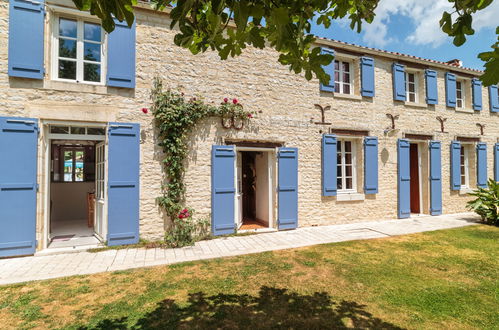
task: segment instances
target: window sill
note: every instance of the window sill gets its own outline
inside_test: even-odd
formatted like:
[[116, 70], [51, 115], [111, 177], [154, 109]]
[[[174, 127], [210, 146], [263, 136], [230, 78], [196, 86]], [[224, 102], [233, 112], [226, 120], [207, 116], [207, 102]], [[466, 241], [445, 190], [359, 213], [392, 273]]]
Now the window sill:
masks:
[[472, 109], [464, 108], [457, 108], [456, 106], [455, 110], [456, 112], [469, 113], [473, 113], [476, 112]]
[[335, 93], [332, 95], [336, 98], [346, 99], [355, 100], [362, 100], [362, 96], [361, 95], [349, 94]]
[[423, 103], [421, 103], [405, 101], [404, 104], [407, 106], [421, 108], [427, 108], [427, 104]]
[[82, 92], [100, 94], [108, 94], [108, 90], [107, 86], [102, 85], [81, 83], [52, 80], [45, 80], [44, 83], [43, 88], [46, 89], [65, 91]]
[[336, 198], [338, 202], [347, 201], [361, 201], [365, 200], [365, 194], [354, 192], [347, 193], [343, 193], [339, 192], [337, 195], [337, 198]]
[[459, 191], [459, 195], [468, 195], [468, 194], [473, 192], [473, 189], [472, 189], [468, 187], [462, 187]]

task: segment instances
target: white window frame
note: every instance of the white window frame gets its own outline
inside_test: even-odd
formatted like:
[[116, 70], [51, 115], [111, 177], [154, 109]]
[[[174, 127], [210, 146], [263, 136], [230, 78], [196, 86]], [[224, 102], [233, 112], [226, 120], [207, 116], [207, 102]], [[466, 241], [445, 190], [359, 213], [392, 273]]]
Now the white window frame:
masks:
[[[101, 58], [100, 65], [101, 67], [100, 82], [84, 81], [84, 67], [83, 63], [98, 63], [93, 61], [84, 60], [84, 22], [102, 25], [99, 21], [84, 15], [81, 16], [67, 13], [63, 13], [55, 12], [52, 17], [51, 50], [51, 57], [50, 61], [51, 65], [51, 80], [67, 82], [72, 82], [93, 85], [105, 85], [105, 82], [107, 70], [107, 33], [105, 33], [104, 29], [101, 29]], [[77, 65], [76, 74], [76, 79], [67, 79], [58, 77], [59, 59], [59, 19], [62, 18], [77, 21], [77, 54], [76, 61]]]
[[[466, 107], [466, 103], [465, 105], [466, 99], [466, 84], [465, 80], [461, 79], [456, 79], [456, 108], [458, 108], [462, 109]], [[461, 88], [459, 89], [461, 92], [461, 98], [458, 98], [458, 83], [459, 83]], [[461, 106], [459, 106], [459, 101], [461, 101]]]
[[[406, 102], [413, 103], [419, 103], [419, 76], [417, 71], [407, 70], [406, 70], [404, 74], [405, 83], [406, 95]], [[414, 93], [411, 93], [409, 90], [409, 85], [410, 83], [408, 77], [409, 79], [409, 74], [415, 75], [414, 76]], [[415, 94], [414, 95], [414, 101], [410, 101], [410, 96], [411, 94]]]
[[[349, 59], [341, 58], [335, 58], [333, 62], [334, 75], [338, 72], [339, 80], [337, 82], [334, 76], [335, 90], [335, 93], [343, 94], [348, 95], [354, 95], [355, 91], [354, 86], [355, 76], [354, 61]], [[349, 63], [349, 69], [348, 74], [349, 72], [350, 82], [343, 82], [343, 75], [346, 71], [343, 71], [343, 63]], [[349, 93], [344, 93], [344, 86], [347, 85], [351, 88]], [[336, 70], [336, 62], [339, 62], [339, 71]], [[339, 87], [339, 90], [336, 89], [336, 83]]]
[[[460, 162], [460, 177], [461, 189], [466, 189], [470, 187], [469, 166], [469, 149], [467, 145], [461, 145]], [[462, 178], [463, 174], [461, 173], [463, 166], [464, 168], [464, 175], [465, 181], [463, 185], [462, 183]]]
[[[342, 188], [338, 188], [337, 191], [339, 194], [344, 193], [357, 193], [357, 143], [356, 139], [342, 138], [338, 138], [337, 143], [342, 145], [341, 150], [341, 164], [337, 164], [337, 167], [341, 165], [341, 170], [343, 174], [346, 173], [345, 168], [346, 168], [345, 157], [345, 151], [344, 142], [351, 142], [352, 168], [352, 188], [348, 189], [344, 187], [346, 187], [346, 178], [344, 174], [341, 178]], [[338, 150], [337, 153], [338, 155]]]

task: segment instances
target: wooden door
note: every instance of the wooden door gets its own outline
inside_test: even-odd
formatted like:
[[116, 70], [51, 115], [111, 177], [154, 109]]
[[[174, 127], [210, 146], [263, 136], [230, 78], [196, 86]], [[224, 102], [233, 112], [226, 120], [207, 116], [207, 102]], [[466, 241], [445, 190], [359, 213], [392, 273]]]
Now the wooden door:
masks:
[[419, 166], [418, 145], [416, 144], [410, 144], [410, 201], [411, 213], [420, 213], [420, 194], [419, 173]]

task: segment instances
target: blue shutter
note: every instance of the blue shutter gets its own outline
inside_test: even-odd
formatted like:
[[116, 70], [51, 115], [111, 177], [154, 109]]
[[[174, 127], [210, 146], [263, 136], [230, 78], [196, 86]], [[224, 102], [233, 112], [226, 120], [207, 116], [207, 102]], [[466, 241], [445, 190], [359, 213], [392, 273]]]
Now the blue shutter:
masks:
[[494, 146], [494, 178], [496, 182], [499, 182], [499, 143], [496, 143]]
[[378, 137], [365, 137], [364, 140], [364, 194], [374, 194], [378, 193]]
[[438, 94], [437, 77], [437, 73], [436, 71], [427, 69], [426, 71], [425, 69], [426, 91], [426, 100], [427, 104], [438, 104]]
[[[329, 65], [321, 67], [325, 70], [325, 71], [330, 77], [330, 79], [329, 84], [323, 85], [325, 84], [320, 84], [320, 89], [321, 91], [330, 92], [334, 92], [335, 81], [334, 80], [334, 59]], [[321, 54], [327, 54], [335, 56], [334, 55], [334, 50], [325, 48], [321, 48]]]
[[131, 27], [128, 27], [127, 23], [115, 20], [115, 30], [108, 35], [108, 52], [107, 75], [107, 86], [130, 88], [135, 88], [135, 75], [136, 41], [136, 36], [135, 21]]
[[293, 229], [297, 227], [298, 221], [298, 148], [283, 148], [278, 149], [278, 229]]
[[139, 186], [140, 164], [140, 124], [109, 123], [108, 136], [108, 210], [108, 245], [110, 246], [139, 243]]
[[211, 183], [212, 199], [211, 203], [212, 211], [212, 231], [213, 235], [221, 235], [234, 233], [235, 229], [235, 168], [235, 147], [226, 145], [212, 145], [212, 152]]
[[482, 82], [478, 79], [473, 77], [472, 82], [472, 97], [473, 109], [476, 110], [482, 110]]
[[44, 60], [44, 0], [35, 1], [9, 0], [9, 38], [8, 61], [8, 72], [9, 76], [37, 79], [43, 79], [44, 73]]
[[450, 169], [451, 179], [450, 181], [451, 185], [451, 190], [460, 190], [461, 186], [461, 145], [459, 141], [451, 141], [450, 151], [451, 171]]
[[447, 107], [451, 107], [455, 108], [456, 106], [456, 78], [454, 74], [446, 72], [445, 76], [445, 80], [446, 98], [446, 103]]
[[404, 139], [399, 139], [397, 145], [398, 153], [397, 158], [398, 156], [398, 218], [406, 218], [410, 217], [410, 144], [408, 140]]
[[440, 141], [429, 141], [430, 161], [430, 215], [438, 215], [442, 214], [442, 187], [441, 164], [441, 145]]
[[407, 100], [406, 99], [406, 95], [405, 76], [405, 66], [397, 63], [393, 63], [392, 69], [393, 77], [393, 90], [394, 100], [403, 101]]
[[337, 196], [337, 140], [335, 135], [329, 134], [324, 134], [322, 138], [322, 196]]
[[369, 57], [361, 57], [361, 95], [367, 97], [375, 97], [375, 89], [374, 66], [374, 59]]
[[0, 249], [0, 257], [16, 256], [34, 254], [36, 246], [36, 203], [37, 181], [37, 150], [38, 128], [36, 119], [22, 118], [10, 118], [0, 117]]
[[490, 111], [493, 112], [499, 112], [499, 99], [498, 86], [494, 85], [490, 85], [492, 86], [489, 86], [489, 95]]
[[487, 171], [487, 144], [483, 142], [479, 142], [476, 147], [477, 153], [477, 186], [481, 188], [483, 188], [487, 187], [487, 182], [488, 178]]

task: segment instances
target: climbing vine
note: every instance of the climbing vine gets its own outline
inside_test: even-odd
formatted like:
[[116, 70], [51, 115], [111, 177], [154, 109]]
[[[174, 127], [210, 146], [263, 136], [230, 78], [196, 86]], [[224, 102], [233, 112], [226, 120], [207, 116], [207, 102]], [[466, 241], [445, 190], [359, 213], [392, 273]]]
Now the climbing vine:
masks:
[[201, 99], [193, 97], [187, 100], [183, 93], [169, 89], [164, 90], [162, 80], [155, 77], [151, 94], [153, 106], [152, 111], [158, 131], [159, 146], [163, 149], [164, 155], [163, 164], [167, 179], [163, 187], [162, 195], [157, 198], [159, 205], [164, 208], [167, 214], [173, 221], [173, 226], [179, 225], [180, 221], [185, 222], [192, 217], [193, 210], [186, 212], [185, 202], [184, 167], [188, 149], [187, 139], [198, 123], [202, 120], [209, 117], [219, 117], [224, 122], [229, 121], [241, 123], [247, 121], [253, 117], [253, 113], [246, 111], [237, 99], [224, 98], [220, 105], [208, 105]]

